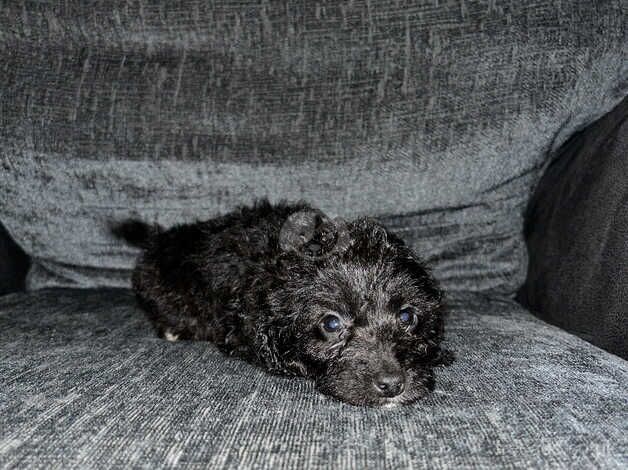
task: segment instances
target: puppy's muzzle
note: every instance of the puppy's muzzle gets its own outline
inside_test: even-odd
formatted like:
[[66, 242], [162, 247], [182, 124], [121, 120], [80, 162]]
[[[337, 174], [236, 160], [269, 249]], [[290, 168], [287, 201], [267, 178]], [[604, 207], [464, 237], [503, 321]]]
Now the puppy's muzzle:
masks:
[[376, 393], [383, 397], [392, 398], [403, 393], [405, 385], [405, 374], [400, 370], [392, 372], [381, 372], [374, 377], [373, 385]]

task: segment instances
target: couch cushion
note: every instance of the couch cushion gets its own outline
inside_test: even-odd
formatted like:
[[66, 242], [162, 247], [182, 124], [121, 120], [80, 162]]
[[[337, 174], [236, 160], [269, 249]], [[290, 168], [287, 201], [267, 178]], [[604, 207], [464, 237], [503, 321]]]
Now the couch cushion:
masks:
[[46, 290], [28, 294], [16, 294], [0, 299], [0, 466], [15, 468], [159, 467], [256, 468], [446, 468], [625, 468], [628, 439], [628, 363], [548, 324], [543, 323], [509, 300], [472, 295], [452, 297], [447, 342], [459, 356], [453, 366], [440, 370], [435, 393], [415, 405], [390, 409], [360, 408], [346, 405], [317, 393], [308, 380], [271, 376], [244, 362], [221, 355], [210, 343], [194, 342], [171, 343], [158, 339], [126, 290]]
[[521, 214], [546, 152], [575, 130], [611, 108], [627, 93], [623, 2], [579, 0], [427, 2], [423, 1], [273, 2], [223, 0], [212, 2], [136, 2], [119, 8], [108, 3], [7, 2], [0, 14], [0, 219], [35, 260], [29, 286], [126, 286], [134, 254], [108, 237], [108, 220], [135, 214], [167, 224], [213, 216], [258, 197], [306, 199], [334, 216], [383, 215], [435, 266], [435, 273], [449, 289], [514, 293], [526, 274]]
[[530, 256], [527, 279], [519, 294], [521, 301], [542, 318], [628, 360], [628, 281], [628, 275], [628, 97], [610, 113], [568, 141], [549, 166], [535, 191], [528, 208], [526, 235]]

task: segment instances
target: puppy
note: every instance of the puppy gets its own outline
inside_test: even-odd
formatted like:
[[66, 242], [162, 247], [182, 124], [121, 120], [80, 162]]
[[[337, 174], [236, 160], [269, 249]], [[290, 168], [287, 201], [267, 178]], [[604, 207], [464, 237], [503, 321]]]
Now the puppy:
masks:
[[443, 333], [442, 293], [428, 270], [402, 240], [373, 220], [362, 218], [349, 223], [331, 219], [305, 203], [272, 205], [264, 199], [251, 207], [242, 207], [222, 217], [167, 229], [134, 220], [127, 220], [113, 227], [114, 234], [143, 250], [133, 274], [133, 287], [140, 304], [154, 324], [160, 336], [170, 340], [205, 340], [213, 342], [223, 351], [263, 367], [273, 373], [299, 375], [314, 379], [319, 391], [355, 405], [411, 404], [434, 387], [434, 366], [450, 362], [450, 355], [439, 348]]

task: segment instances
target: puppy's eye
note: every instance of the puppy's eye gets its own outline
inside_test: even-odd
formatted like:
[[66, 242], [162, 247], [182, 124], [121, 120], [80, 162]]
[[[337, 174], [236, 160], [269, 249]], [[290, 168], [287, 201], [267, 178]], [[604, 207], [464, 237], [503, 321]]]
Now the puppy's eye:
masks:
[[416, 322], [416, 315], [411, 307], [403, 307], [400, 311], [398, 315], [399, 320], [402, 325], [407, 328], [410, 328], [414, 326]]
[[340, 330], [342, 326], [342, 321], [338, 316], [334, 315], [328, 315], [323, 318], [322, 323], [321, 323], [324, 330], [329, 333], [334, 333]]

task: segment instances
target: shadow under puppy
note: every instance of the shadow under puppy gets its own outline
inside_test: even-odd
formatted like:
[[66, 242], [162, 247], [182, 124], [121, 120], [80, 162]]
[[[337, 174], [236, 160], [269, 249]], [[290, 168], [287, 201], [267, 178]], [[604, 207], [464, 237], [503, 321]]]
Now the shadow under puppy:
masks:
[[381, 405], [414, 402], [434, 387], [434, 366], [450, 362], [449, 354], [439, 347], [443, 334], [442, 293], [427, 269], [402, 240], [371, 219], [363, 218], [347, 223], [331, 220], [318, 210], [306, 204], [271, 204], [264, 199], [251, 207], [242, 207], [222, 217], [167, 229], [130, 219], [113, 227], [114, 234], [143, 250], [133, 274], [133, 288], [141, 305], [162, 336], [169, 340], [209, 340], [226, 353], [241, 357], [274, 373], [312, 377], [320, 391], [354, 405]]

